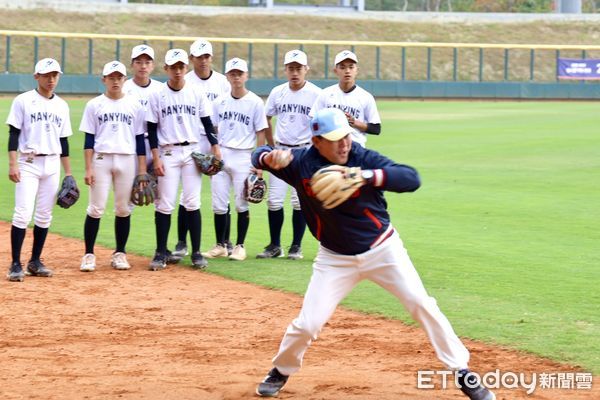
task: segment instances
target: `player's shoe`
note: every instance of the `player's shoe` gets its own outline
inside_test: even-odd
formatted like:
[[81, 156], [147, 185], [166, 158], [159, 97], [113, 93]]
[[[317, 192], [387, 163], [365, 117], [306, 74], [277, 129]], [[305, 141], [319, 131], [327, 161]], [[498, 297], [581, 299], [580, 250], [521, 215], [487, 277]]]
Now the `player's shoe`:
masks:
[[220, 244], [216, 244], [213, 248], [206, 252], [202, 253], [202, 257], [203, 256], [210, 259], [214, 258], [223, 257], [228, 257], [229, 255], [227, 248], [224, 245]]
[[256, 392], [259, 396], [264, 397], [276, 397], [279, 393], [288, 380], [288, 376], [282, 375], [276, 368], [272, 368], [262, 382], [257, 386]]
[[22, 266], [20, 262], [12, 262], [7, 275], [7, 279], [10, 281], [16, 282], [20, 282], [24, 281], [24, 272]]
[[477, 375], [470, 373], [470, 371], [466, 369], [457, 372], [458, 376], [458, 383], [462, 392], [468, 397], [472, 400], [495, 400], [496, 398], [493, 392], [492, 392], [483, 386], [482, 385]]
[[157, 271], [165, 269], [167, 264], [167, 258], [166, 254], [156, 252], [149, 266], [149, 270], [153, 271]]
[[173, 256], [178, 256], [182, 258], [188, 255], [189, 254], [186, 242], [184, 241], [178, 241], [175, 247], [175, 250], [171, 252]]
[[95, 255], [91, 253], [88, 253], [83, 256], [82, 261], [80, 267], [80, 271], [85, 272], [91, 272], [95, 271], [96, 265], [96, 259]]
[[53, 271], [49, 269], [39, 260], [30, 260], [27, 265], [27, 271], [28, 275], [42, 277], [50, 277], [53, 275]]
[[169, 250], [167, 250], [166, 253], [166, 263], [169, 264], [176, 264], [180, 262], [183, 258], [183, 256], [176, 255]]
[[119, 270], [127, 270], [131, 268], [131, 267], [127, 260], [126, 255], [125, 253], [121, 252], [116, 252], [112, 254], [111, 259], [111, 265], [114, 269]]
[[232, 252], [229, 256], [229, 260], [241, 261], [245, 260], [247, 257], [246, 251], [243, 245], [244, 244], [239, 244], [234, 247]]
[[275, 258], [279, 258], [284, 257], [284, 253], [282, 248], [280, 247], [282, 246], [276, 246], [272, 244], [268, 244], [270, 245], [266, 246], [263, 252], [256, 255], [257, 260], [258, 259]]
[[195, 252], [191, 255], [192, 265], [195, 268], [203, 269], [207, 267], [208, 266], [208, 262], [206, 258], [199, 252]]
[[295, 260], [303, 259], [303, 255], [301, 247], [298, 245], [293, 245], [289, 248], [288, 253], [288, 259]]

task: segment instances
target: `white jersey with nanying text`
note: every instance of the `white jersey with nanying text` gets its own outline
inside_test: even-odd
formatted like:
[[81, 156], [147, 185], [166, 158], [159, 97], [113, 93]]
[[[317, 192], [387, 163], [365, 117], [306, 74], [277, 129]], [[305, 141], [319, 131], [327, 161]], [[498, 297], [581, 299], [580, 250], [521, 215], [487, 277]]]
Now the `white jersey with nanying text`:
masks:
[[55, 94], [49, 99], [41, 95], [34, 89], [17, 96], [13, 102], [6, 123], [20, 130], [18, 149], [19, 153], [52, 154], [61, 155], [60, 138], [71, 136], [72, 132], [69, 110], [67, 103]]
[[248, 91], [242, 98], [236, 99], [230, 93], [217, 99], [213, 104], [214, 108], [213, 124], [218, 127], [218, 133], [219, 145], [236, 149], [253, 149], [256, 145], [256, 132], [260, 131], [268, 127], [264, 108], [264, 104], [261, 98], [251, 91]]
[[110, 154], [136, 154], [136, 135], [144, 134], [143, 122], [145, 118], [145, 113], [144, 109], [136, 97], [127, 95], [115, 101], [103, 94], [91, 100], [86, 105], [80, 126], [80, 131], [94, 135], [94, 152]]
[[[311, 111], [311, 117], [318, 111], [325, 108], [340, 108], [343, 112], [348, 113], [358, 120], [368, 123], [380, 124], [381, 122], [374, 97], [370, 93], [358, 86], [348, 93], [343, 92], [337, 83], [324, 89], [317, 99]], [[366, 143], [366, 134], [354, 128], [352, 139], [362, 145]]]
[[[153, 93], [159, 91], [162, 87], [162, 83], [154, 79], [150, 79], [150, 83], [145, 86], [140, 86], [135, 83], [133, 79], [128, 79], [124, 84], [123, 88], [123, 92], [129, 95], [135, 96], [146, 111], [148, 107], [149, 98]], [[143, 124], [145, 132], [147, 132], [147, 122], [144, 120]]]
[[200, 91], [194, 90], [194, 86], [186, 83], [181, 90], [173, 90], [165, 83], [160, 91], [153, 94], [150, 98], [149, 106], [146, 116], [147, 122], [158, 123], [158, 139], [159, 145], [176, 144], [185, 142], [196, 143], [200, 141], [201, 132], [204, 132], [200, 117], [212, 116], [212, 108], [209, 102], [206, 98]]
[[213, 70], [209, 78], [203, 79], [198, 76], [195, 71], [192, 70], [185, 75], [186, 82], [200, 87], [207, 97], [210, 102], [214, 101], [218, 97], [228, 93], [231, 91], [230, 85], [225, 76], [218, 72]]
[[283, 144], [294, 145], [309, 143], [311, 141], [312, 135], [310, 124], [311, 119], [309, 116], [311, 109], [316, 99], [322, 90], [312, 83], [307, 81], [300, 90], [294, 91], [289, 87], [289, 83], [282, 84], [273, 88], [267, 100], [265, 109], [267, 116], [277, 116], [275, 135], [275, 141]]

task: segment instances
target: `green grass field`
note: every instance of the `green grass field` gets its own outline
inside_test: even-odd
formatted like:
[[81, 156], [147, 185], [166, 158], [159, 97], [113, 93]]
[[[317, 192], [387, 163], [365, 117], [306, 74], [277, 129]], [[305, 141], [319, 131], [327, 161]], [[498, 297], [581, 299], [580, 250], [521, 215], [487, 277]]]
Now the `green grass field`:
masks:
[[[502, 102], [383, 102], [379, 103], [383, 121], [383, 135], [370, 138], [368, 145], [398, 161], [415, 166], [421, 173], [423, 187], [414, 194], [387, 194], [393, 219], [427, 287], [451, 321], [459, 335], [523, 350], [580, 366], [596, 374], [600, 373], [600, 230], [600, 121], [595, 103], [560, 102], [544, 103]], [[316, 251], [316, 241], [310, 236], [304, 242], [305, 260], [298, 262], [283, 260], [256, 261], [253, 257], [269, 242], [265, 203], [252, 206], [250, 231], [246, 244], [250, 258], [241, 264], [222, 260], [211, 261], [208, 272], [300, 294], [304, 293], [311, 271], [311, 260]], [[410, 322], [407, 314], [392, 296], [370, 283], [363, 283], [342, 303], [347, 307]], [[128, 250], [151, 257], [154, 247], [153, 207], [135, 209]], [[78, 204], [70, 210], [55, 209], [52, 232], [82, 239], [87, 195], [86, 190]], [[11, 221], [14, 185], [7, 179], [7, 160], [5, 152], [0, 164], [0, 191], [0, 219]], [[203, 250], [212, 246], [214, 237], [209, 189], [203, 191]], [[79, 131], [70, 141], [75, 175], [83, 187], [82, 135]], [[110, 208], [101, 225], [98, 243], [112, 248], [113, 212]], [[78, 128], [85, 100], [74, 100], [70, 102], [74, 129]], [[291, 239], [290, 207], [288, 205], [282, 243], [287, 247]], [[0, 118], [5, 122], [11, 99], [0, 99]], [[174, 224], [171, 230], [171, 245], [176, 242]], [[74, 265], [81, 255], [74, 255]]]

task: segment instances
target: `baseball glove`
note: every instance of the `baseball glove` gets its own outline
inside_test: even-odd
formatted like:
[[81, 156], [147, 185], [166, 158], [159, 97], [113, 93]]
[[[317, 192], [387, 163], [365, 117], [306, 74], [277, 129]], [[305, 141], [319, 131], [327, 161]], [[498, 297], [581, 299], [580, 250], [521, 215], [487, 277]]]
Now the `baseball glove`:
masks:
[[140, 206], [148, 205], [154, 202], [154, 200], [158, 198], [158, 187], [156, 179], [153, 175], [149, 174], [143, 174], [137, 175], [134, 180], [130, 199], [131, 203], [135, 205]]
[[246, 200], [252, 203], [260, 203], [264, 198], [266, 194], [267, 190], [267, 185], [265, 179], [259, 178], [256, 174], [252, 173], [246, 178], [244, 186], [244, 192]]
[[80, 196], [80, 192], [77, 186], [75, 179], [70, 175], [64, 177], [61, 186], [60, 190], [57, 196], [57, 204], [61, 207], [66, 209], [70, 207], [76, 203]]
[[331, 165], [320, 169], [311, 177], [311, 189], [326, 210], [336, 207], [347, 200], [356, 190], [365, 184], [365, 180], [362, 177], [360, 167], [346, 167], [338, 165]]
[[214, 175], [221, 171], [224, 165], [223, 161], [218, 159], [212, 154], [205, 154], [195, 151], [191, 155], [197, 167], [200, 172], [206, 175]]

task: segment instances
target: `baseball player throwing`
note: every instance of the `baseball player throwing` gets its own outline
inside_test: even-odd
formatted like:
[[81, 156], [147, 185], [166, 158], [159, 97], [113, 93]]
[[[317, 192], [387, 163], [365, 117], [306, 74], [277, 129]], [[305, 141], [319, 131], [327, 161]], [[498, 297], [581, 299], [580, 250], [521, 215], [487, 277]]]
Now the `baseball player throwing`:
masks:
[[379, 135], [381, 131], [381, 122], [374, 97], [365, 90], [356, 84], [356, 79], [358, 72], [358, 59], [355, 53], [345, 50], [338, 53], [335, 57], [334, 62], [335, 64], [334, 71], [339, 80], [338, 84], [325, 88], [317, 99], [311, 111], [311, 117], [318, 111], [324, 108], [338, 108], [344, 112], [350, 125], [353, 129], [352, 136], [353, 141], [365, 147], [367, 140], [366, 134], [370, 134]]
[[85, 133], [84, 155], [85, 159], [85, 182], [89, 187], [89, 200], [84, 228], [85, 252], [79, 269], [84, 272], [94, 271], [96, 267], [96, 258], [94, 254], [94, 248], [101, 218], [104, 213], [111, 185], [114, 187], [115, 229], [116, 249], [111, 258], [111, 266], [118, 270], [126, 270], [130, 268], [126, 255], [126, 245], [130, 230], [130, 217], [131, 211], [130, 196], [136, 172], [136, 155], [140, 175], [145, 175], [146, 169], [144, 134], [145, 109], [136, 97], [127, 95], [123, 92], [123, 86], [126, 80], [126, 66], [117, 61], [111, 61], [104, 66], [102, 80], [106, 89], [105, 93], [89, 101], [86, 105], [79, 130]]
[[9, 161], [9, 179], [16, 183], [15, 194], [15, 205], [11, 230], [11, 241], [12, 261], [7, 277], [9, 281], [23, 281], [25, 274], [22, 267], [20, 256], [27, 228], [35, 210], [32, 254], [27, 266], [28, 273], [33, 276], [50, 277], [54, 273], [44, 265], [40, 259], [52, 217], [52, 209], [55, 202], [60, 178], [61, 163], [66, 177], [71, 175], [69, 156], [68, 136], [72, 135], [68, 104], [54, 93], [62, 72], [58, 61], [47, 57], [35, 64], [34, 77], [37, 82], [37, 88], [19, 95], [13, 101], [7, 120], [9, 127], [8, 155]]
[[420, 180], [416, 171], [410, 166], [398, 164], [374, 151], [368, 150], [352, 142], [351, 135], [353, 131], [342, 111], [334, 108], [317, 111], [311, 123], [313, 146], [307, 149], [293, 149], [290, 154], [265, 146], [254, 151], [252, 160], [255, 167], [267, 170], [296, 188], [310, 231], [321, 244], [313, 265], [313, 274], [306, 292], [300, 314], [288, 327], [273, 362], [273, 367], [256, 389], [260, 396], [276, 396], [292, 374], [299, 370], [305, 353], [335, 310], [340, 301], [363, 279], [370, 279], [395, 295], [426, 332], [440, 360], [449, 368], [456, 371], [461, 390], [472, 400], [494, 400], [494, 395], [479, 383], [476, 375], [468, 373], [469, 353], [455, 333], [433, 298], [428, 295], [387, 212], [383, 191], [412, 192], [419, 188]]
[[[196, 86], [208, 99], [212, 103], [216, 98], [225, 94], [229, 93], [231, 89], [229, 83], [224, 75], [212, 69], [213, 53], [212, 44], [204, 39], [197, 39], [190, 47], [190, 61], [194, 68], [186, 74], [185, 79], [187, 83]], [[188, 254], [186, 238], [188, 230], [185, 208], [182, 204], [182, 199], [181, 197], [178, 212], [178, 241], [173, 252], [173, 256], [182, 257]], [[227, 233], [226, 237], [229, 247], [229, 229], [227, 229]], [[227, 227], [229, 228], [229, 219], [230, 214], [228, 210], [227, 216], [228, 218]]]
[[[191, 259], [193, 267], [203, 268], [207, 266], [206, 259], [200, 254], [201, 223], [200, 214], [200, 195], [202, 180], [192, 157], [194, 150], [205, 154], [211, 151], [221, 160], [221, 154], [210, 117], [212, 112], [211, 106], [205, 95], [186, 82], [185, 77], [189, 60], [187, 52], [181, 49], [170, 49], [165, 56], [165, 69], [168, 79], [160, 91], [153, 94], [150, 99], [147, 115], [149, 140], [153, 155], [154, 172], [158, 177], [158, 189], [160, 197], [155, 204], [156, 241], [157, 245], [155, 256], [150, 264], [150, 269], [155, 271], [166, 268], [168, 254], [167, 249], [167, 240], [180, 181], [183, 187], [183, 203], [186, 209], [187, 221], [190, 232], [192, 250]], [[201, 123], [205, 134], [201, 134], [198, 127]]]
[[[271, 91], [266, 104], [266, 113], [269, 126], [266, 135], [267, 141], [272, 142], [271, 121], [272, 117], [277, 116], [275, 136], [276, 149], [296, 149], [308, 147], [311, 143], [310, 117], [309, 113], [313, 104], [321, 91], [317, 86], [306, 80], [306, 75], [309, 69], [307, 55], [301, 50], [291, 50], [285, 54], [284, 63], [285, 73], [289, 81], [276, 87]], [[263, 252], [257, 255], [257, 258], [268, 258], [283, 257], [284, 253], [281, 246], [280, 239], [284, 218], [283, 204], [289, 187], [287, 183], [273, 175], [270, 175], [270, 189], [268, 193], [268, 215], [270, 238], [270, 242]], [[293, 239], [288, 252], [288, 259], [302, 259], [301, 242], [305, 231], [306, 223], [301, 211], [296, 189], [291, 188], [291, 202], [293, 210], [292, 220], [293, 230]]]
[[249, 209], [248, 202], [244, 196], [244, 183], [251, 170], [251, 154], [256, 144], [261, 145], [265, 144], [265, 132], [267, 125], [263, 101], [254, 93], [245, 88], [245, 84], [248, 79], [248, 69], [246, 61], [238, 58], [232, 58], [226, 64], [226, 76], [231, 86], [231, 92], [215, 100], [213, 118], [218, 132], [219, 142], [223, 153], [224, 169], [213, 177], [211, 182], [213, 211], [215, 220], [216, 244], [213, 248], [204, 254], [207, 258], [227, 257], [228, 253], [225, 246], [227, 213], [230, 194], [230, 190], [233, 186], [237, 215], [237, 240], [229, 259], [239, 261], [244, 260], [247, 256], [244, 244], [249, 225]]

